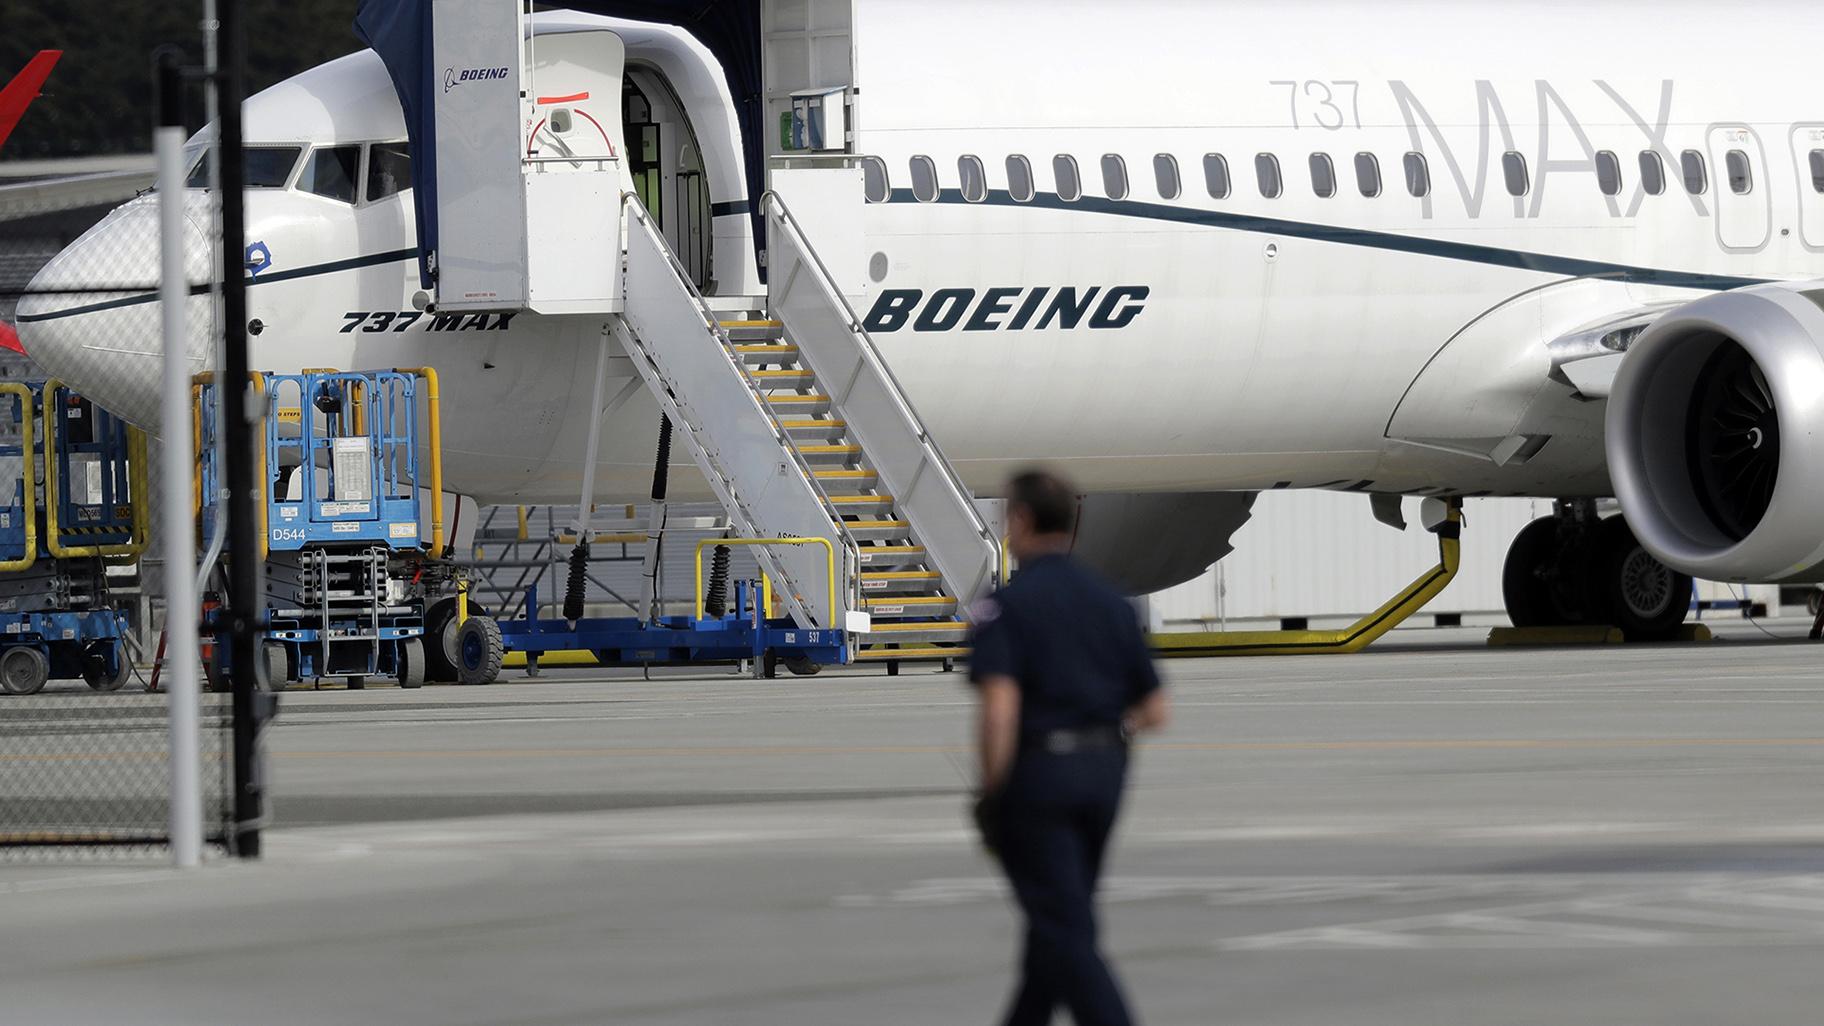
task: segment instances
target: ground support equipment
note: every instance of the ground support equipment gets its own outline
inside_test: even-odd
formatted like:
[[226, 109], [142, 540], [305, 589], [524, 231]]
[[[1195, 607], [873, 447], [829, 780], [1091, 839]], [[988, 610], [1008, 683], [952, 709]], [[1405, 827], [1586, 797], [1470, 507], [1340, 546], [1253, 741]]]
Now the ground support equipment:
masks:
[[[526, 589], [524, 618], [497, 620], [479, 616], [466, 618], [459, 630], [457, 670], [463, 683], [493, 683], [497, 678], [506, 653], [523, 653], [529, 675], [538, 673], [540, 656], [558, 652], [589, 651], [602, 666], [746, 664], [755, 676], [774, 677], [782, 664], [796, 669], [850, 662], [852, 639], [841, 629], [799, 628], [790, 618], [765, 615], [776, 605], [768, 581], [734, 580], [731, 593], [713, 580], [706, 592], [701, 560], [707, 547], [741, 544], [823, 545], [823, 539], [705, 539], [697, 549], [697, 606], [694, 615], [663, 616], [650, 620], [634, 617], [538, 618], [539, 600], [536, 584]], [[721, 611], [710, 609], [704, 597], [712, 594], [728, 605]]]
[[148, 535], [144, 435], [54, 380], [42, 383], [0, 382], [0, 481], [10, 478], [14, 486], [0, 510], [0, 690], [17, 695], [36, 693], [51, 679], [81, 678], [97, 691], [116, 691], [133, 671], [125, 644], [130, 622], [108, 593], [106, 570], [108, 563], [137, 561]]
[[[370, 677], [391, 677], [409, 689], [425, 683], [425, 611], [452, 580], [449, 564], [441, 558], [441, 456], [435, 412], [435, 373], [425, 371], [311, 372], [295, 375], [255, 375], [266, 409], [262, 464], [268, 497], [262, 514], [265, 569], [263, 668], [270, 688], [340, 676], [357, 689]], [[218, 494], [211, 381], [197, 388], [203, 524], [213, 523], [210, 497]], [[226, 679], [216, 658], [209, 660], [212, 682]], [[420, 537], [428, 506], [431, 539]]]

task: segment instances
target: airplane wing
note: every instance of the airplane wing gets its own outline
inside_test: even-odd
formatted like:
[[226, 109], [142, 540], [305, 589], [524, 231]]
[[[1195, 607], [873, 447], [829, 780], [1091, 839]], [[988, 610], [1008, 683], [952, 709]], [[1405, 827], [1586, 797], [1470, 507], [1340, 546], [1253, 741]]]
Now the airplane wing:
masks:
[[2, 145], [17, 125], [27, 108], [40, 94], [40, 88], [62, 55], [61, 50], [42, 50], [0, 92], [0, 145]]

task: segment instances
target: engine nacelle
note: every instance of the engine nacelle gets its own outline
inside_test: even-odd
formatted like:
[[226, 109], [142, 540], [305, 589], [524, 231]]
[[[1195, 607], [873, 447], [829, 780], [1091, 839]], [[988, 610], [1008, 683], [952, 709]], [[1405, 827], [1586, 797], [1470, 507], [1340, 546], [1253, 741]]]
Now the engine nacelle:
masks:
[[1632, 343], [1616, 375], [1606, 411], [1606, 455], [1615, 493], [1639, 542], [1663, 563], [1694, 576], [1725, 581], [1824, 581], [1824, 282], [1753, 286], [1700, 299], [1666, 313]]

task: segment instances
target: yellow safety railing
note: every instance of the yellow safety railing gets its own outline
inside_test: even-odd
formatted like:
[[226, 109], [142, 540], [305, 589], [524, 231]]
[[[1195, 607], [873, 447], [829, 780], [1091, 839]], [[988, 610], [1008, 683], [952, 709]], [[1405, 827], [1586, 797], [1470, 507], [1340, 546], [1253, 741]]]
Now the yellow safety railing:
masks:
[[[820, 537], [780, 537], [776, 538], [708, 538], [698, 542], [695, 553], [695, 619], [701, 620], [705, 617], [704, 591], [703, 554], [706, 549], [715, 546], [821, 545], [825, 550], [826, 559], [828, 608], [835, 619], [837, 609], [836, 594], [835, 552], [833, 543], [829, 539]], [[772, 591], [770, 578], [762, 574], [763, 587], [762, 604], [763, 616], [770, 611], [772, 603]]]
[[444, 539], [440, 397], [439, 377], [433, 366], [393, 368], [396, 372], [421, 377], [425, 382], [425, 400], [428, 418], [428, 440], [432, 518], [432, 532], [430, 554], [434, 557], [442, 557], [445, 548]]
[[12, 572], [28, 569], [35, 563], [37, 546], [35, 505], [37, 488], [34, 438], [35, 416], [33, 406], [33, 396], [29, 386], [21, 382], [0, 383], [0, 395], [12, 395], [17, 397], [20, 404], [20, 432], [22, 499], [24, 538], [23, 555], [16, 559], [0, 561], [0, 572]]
[[149, 539], [149, 485], [147, 479], [147, 442], [143, 431], [130, 425], [127, 429], [128, 449], [129, 502], [133, 511], [130, 540], [126, 543], [67, 546], [61, 544], [58, 501], [59, 469], [55, 456], [57, 411], [51, 400], [56, 390], [65, 386], [57, 379], [50, 379], [43, 386], [43, 429], [45, 537], [46, 548], [55, 558], [101, 557], [136, 558], [146, 549]]
[[1162, 656], [1345, 654], [1358, 652], [1390, 631], [1437, 596], [1452, 582], [1460, 564], [1461, 505], [1454, 501], [1449, 504], [1445, 521], [1436, 526], [1440, 562], [1376, 610], [1344, 629], [1325, 631], [1237, 631], [1152, 634], [1148, 640], [1155, 652]]

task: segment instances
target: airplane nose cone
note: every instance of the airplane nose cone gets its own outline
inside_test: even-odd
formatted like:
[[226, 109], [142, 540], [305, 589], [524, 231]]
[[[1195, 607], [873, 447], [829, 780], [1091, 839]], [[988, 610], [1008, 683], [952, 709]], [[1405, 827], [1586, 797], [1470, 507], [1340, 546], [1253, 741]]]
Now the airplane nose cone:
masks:
[[[49, 262], [33, 280], [18, 306], [16, 330], [27, 354], [48, 376], [60, 379], [105, 408], [138, 425], [156, 430], [161, 370], [164, 350], [158, 289], [160, 263], [157, 197], [145, 196], [116, 209]], [[186, 349], [192, 373], [208, 369], [213, 359], [212, 303], [206, 288], [189, 298]], [[191, 286], [204, 287], [211, 279], [211, 245], [200, 227], [194, 201], [184, 231], [185, 276]]]

